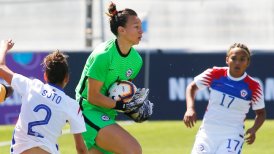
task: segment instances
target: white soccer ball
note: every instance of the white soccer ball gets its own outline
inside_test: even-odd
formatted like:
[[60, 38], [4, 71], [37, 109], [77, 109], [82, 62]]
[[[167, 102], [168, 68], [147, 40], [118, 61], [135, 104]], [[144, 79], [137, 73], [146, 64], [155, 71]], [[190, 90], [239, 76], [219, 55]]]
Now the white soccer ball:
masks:
[[121, 80], [123, 81], [120, 81], [113, 83], [110, 87], [108, 91], [108, 96], [114, 100], [117, 101], [122, 101], [126, 103], [131, 101], [133, 97], [137, 90], [137, 88], [132, 82], [125, 80]]

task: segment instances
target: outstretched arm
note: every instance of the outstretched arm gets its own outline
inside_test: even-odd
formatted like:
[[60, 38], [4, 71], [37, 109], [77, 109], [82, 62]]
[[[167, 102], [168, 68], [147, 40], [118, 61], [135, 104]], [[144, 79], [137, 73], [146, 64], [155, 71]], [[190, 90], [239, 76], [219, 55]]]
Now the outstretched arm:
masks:
[[77, 152], [77, 154], [88, 154], [88, 151], [85, 145], [84, 141], [82, 137], [82, 134], [80, 133], [76, 134], [74, 134], [74, 139]]
[[196, 90], [197, 92], [198, 88], [194, 81], [193, 81], [187, 86], [186, 93], [186, 105], [187, 109], [183, 120], [185, 124], [188, 128], [192, 128], [194, 125], [195, 122], [196, 124], [197, 116], [196, 118], [195, 103], [194, 105]]
[[261, 127], [265, 120], [266, 116], [266, 112], [264, 108], [263, 109], [255, 110], [256, 116], [255, 118], [254, 125], [246, 131], [246, 135], [248, 135], [245, 139], [248, 145], [249, 144], [253, 144], [256, 138], [256, 133], [260, 127]]
[[14, 72], [9, 69], [6, 65], [5, 59], [6, 57], [7, 52], [12, 48], [14, 44], [11, 39], [7, 40], [3, 40], [1, 43], [0, 48], [0, 77], [4, 79], [8, 84], [11, 84], [11, 82]]

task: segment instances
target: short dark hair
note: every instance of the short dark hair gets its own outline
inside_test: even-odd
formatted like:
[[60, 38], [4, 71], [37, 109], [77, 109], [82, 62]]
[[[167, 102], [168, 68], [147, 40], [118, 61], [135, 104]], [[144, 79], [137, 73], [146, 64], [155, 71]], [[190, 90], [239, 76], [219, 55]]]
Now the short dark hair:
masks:
[[43, 69], [46, 74], [47, 78], [48, 78], [48, 82], [54, 84], [61, 83], [63, 82], [65, 78], [68, 73], [69, 69], [68, 68], [68, 64], [67, 60], [68, 56], [63, 53], [62, 53], [58, 50], [55, 51], [45, 57], [42, 64], [43, 65]]

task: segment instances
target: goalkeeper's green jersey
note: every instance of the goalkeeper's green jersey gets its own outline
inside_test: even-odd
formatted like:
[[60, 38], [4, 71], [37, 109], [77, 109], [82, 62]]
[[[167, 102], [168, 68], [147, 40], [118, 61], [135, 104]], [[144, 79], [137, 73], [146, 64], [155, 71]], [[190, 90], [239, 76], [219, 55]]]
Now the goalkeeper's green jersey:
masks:
[[83, 111], [93, 109], [99, 110], [108, 114], [112, 114], [116, 115], [117, 114], [115, 110], [98, 106], [92, 104], [87, 101], [87, 96], [88, 78], [92, 78], [99, 81], [103, 82], [103, 85], [100, 91], [103, 95], [107, 96], [108, 89], [115, 81], [126, 80], [132, 80], [136, 77], [140, 70], [142, 66], [143, 62], [141, 57], [137, 51], [132, 47], [127, 55], [123, 55], [120, 50], [116, 39], [114, 39], [101, 44], [95, 48], [88, 58], [85, 65], [79, 82], [76, 88], [76, 99], [79, 101], [81, 97], [83, 98], [82, 105]]

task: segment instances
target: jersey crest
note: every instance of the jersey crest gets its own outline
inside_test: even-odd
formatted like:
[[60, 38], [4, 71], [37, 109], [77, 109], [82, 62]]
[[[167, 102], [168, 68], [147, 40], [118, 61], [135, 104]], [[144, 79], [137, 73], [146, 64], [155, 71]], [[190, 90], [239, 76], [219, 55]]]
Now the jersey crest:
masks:
[[132, 69], [128, 69], [126, 72], [126, 76], [129, 78], [133, 73], [133, 70]]
[[241, 97], [246, 97], [248, 94], [247, 90], [244, 89], [240, 91]]

